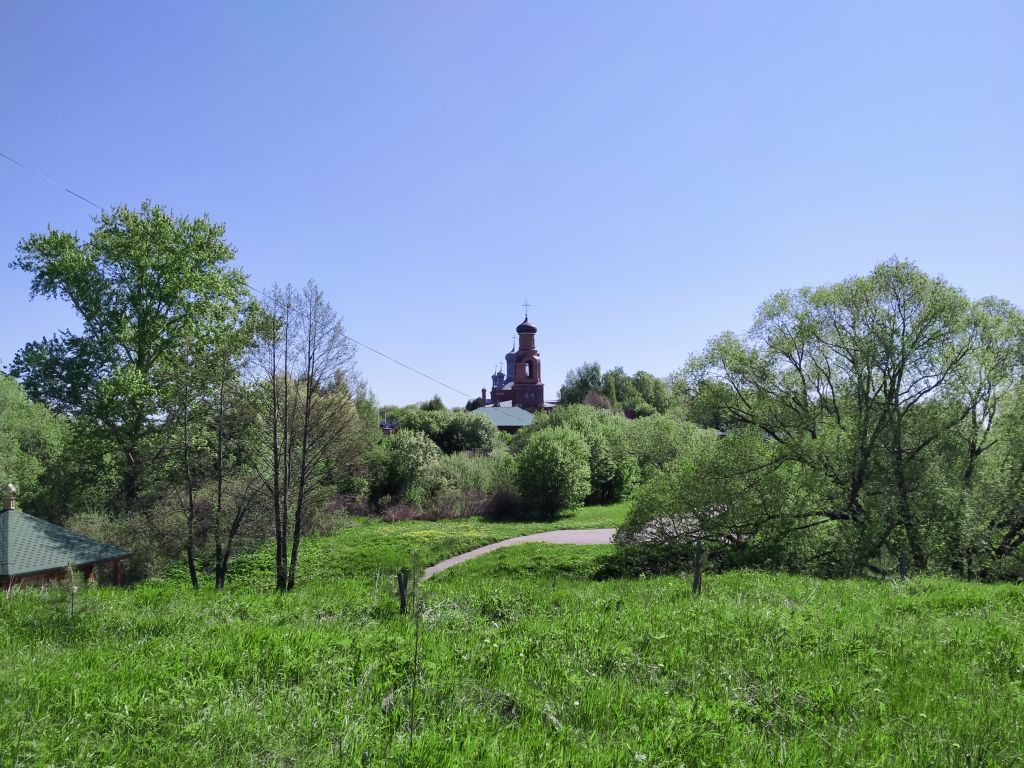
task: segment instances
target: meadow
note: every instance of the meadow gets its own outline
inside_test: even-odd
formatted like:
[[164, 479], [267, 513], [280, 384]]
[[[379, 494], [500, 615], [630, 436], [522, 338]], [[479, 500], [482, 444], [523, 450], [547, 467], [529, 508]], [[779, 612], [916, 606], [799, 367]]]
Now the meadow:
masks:
[[927, 576], [904, 581], [836, 580], [753, 572], [706, 574], [702, 596], [691, 596], [689, 578], [597, 579], [611, 546], [526, 545], [503, 549], [439, 575], [420, 586], [416, 613], [399, 614], [394, 571], [416, 557], [426, 564], [504, 537], [556, 527], [602, 527], [620, 523], [625, 507], [589, 508], [553, 524], [503, 524], [469, 520], [385, 523], [359, 520], [335, 535], [304, 542], [297, 591], [283, 596], [272, 591], [273, 565], [269, 551], [240, 558], [229, 590], [194, 592], [178, 577], [122, 589], [83, 589], [71, 616], [65, 589], [18, 591], [0, 600], [0, 766], [718, 766], [825, 765], [1010, 766], [1024, 762], [1024, 597], [1020, 585], [988, 585]]

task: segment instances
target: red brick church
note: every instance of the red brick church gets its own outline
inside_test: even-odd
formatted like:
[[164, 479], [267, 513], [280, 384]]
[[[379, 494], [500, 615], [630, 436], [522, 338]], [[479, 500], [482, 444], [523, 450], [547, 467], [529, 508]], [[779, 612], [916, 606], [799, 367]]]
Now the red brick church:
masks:
[[493, 374], [490, 397], [486, 397], [486, 390], [481, 390], [485, 405], [518, 407], [530, 412], [545, 408], [544, 387], [542, 382], [540, 357], [535, 342], [536, 326], [530, 323], [527, 315], [516, 329], [518, 336], [518, 351], [515, 347], [505, 355], [506, 369]]

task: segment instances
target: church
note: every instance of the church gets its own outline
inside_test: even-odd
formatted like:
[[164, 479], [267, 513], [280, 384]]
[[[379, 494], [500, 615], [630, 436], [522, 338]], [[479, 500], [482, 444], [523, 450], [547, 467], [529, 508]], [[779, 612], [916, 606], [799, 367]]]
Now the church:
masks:
[[536, 327], [530, 323], [527, 315], [515, 329], [518, 336], [518, 351], [514, 348], [505, 355], [505, 371], [493, 373], [490, 397], [485, 399], [486, 405], [502, 405], [506, 404], [532, 412], [544, 408], [544, 389], [541, 377], [541, 364], [535, 341]]
[[[515, 328], [519, 340], [505, 356], [505, 371], [496, 371], [493, 376], [489, 396], [486, 388], [481, 389], [481, 398], [475, 402], [487, 407], [477, 411], [495, 422], [497, 427], [513, 431], [510, 426], [521, 426], [532, 421], [532, 413], [551, 406], [544, 401], [544, 386], [542, 382], [540, 356], [536, 347], [535, 336], [538, 328], [530, 322], [527, 313], [523, 321]], [[512, 415], [520, 414], [522, 418], [516, 419], [514, 425], [503, 423], [508, 420], [499, 418], [505, 414]], [[492, 408], [502, 409], [495, 412]]]

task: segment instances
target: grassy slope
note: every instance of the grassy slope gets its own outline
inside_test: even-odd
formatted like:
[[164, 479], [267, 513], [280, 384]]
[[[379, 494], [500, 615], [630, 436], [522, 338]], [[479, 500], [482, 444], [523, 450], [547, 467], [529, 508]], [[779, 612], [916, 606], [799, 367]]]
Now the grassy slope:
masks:
[[[389, 580], [379, 583], [370, 555], [399, 559], [414, 544], [432, 560], [485, 542], [494, 532], [485, 523], [459, 522], [363, 525], [314, 543], [306, 583], [287, 597], [248, 588], [193, 594], [173, 582], [79, 595], [80, 614], [69, 620], [58, 592], [20, 594], [0, 603], [0, 765], [491, 765], [514, 766], [841, 765], [1012, 765], [1024, 754], [1024, 598], [1020, 588], [920, 578], [905, 584], [814, 579], [750, 573], [708, 577], [704, 596], [694, 600], [684, 579], [597, 582], [590, 579], [607, 548], [528, 545], [496, 552], [436, 577], [425, 588], [426, 612], [421, 626], [418, 675], [414, 674], [415, 623], [399, 616]], [[508, 536], [537, 529], [510, 525]]]

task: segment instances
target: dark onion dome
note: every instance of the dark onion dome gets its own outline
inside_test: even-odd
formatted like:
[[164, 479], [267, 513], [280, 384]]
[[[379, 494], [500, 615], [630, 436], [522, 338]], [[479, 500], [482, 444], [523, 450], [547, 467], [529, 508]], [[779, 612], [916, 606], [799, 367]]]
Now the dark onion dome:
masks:
[[518, 333], [537, 333], [537, 328], [528, 321], [528, 317], [524, 317], [524, 321], [519, 325], [517, 326], [516, 331]]

